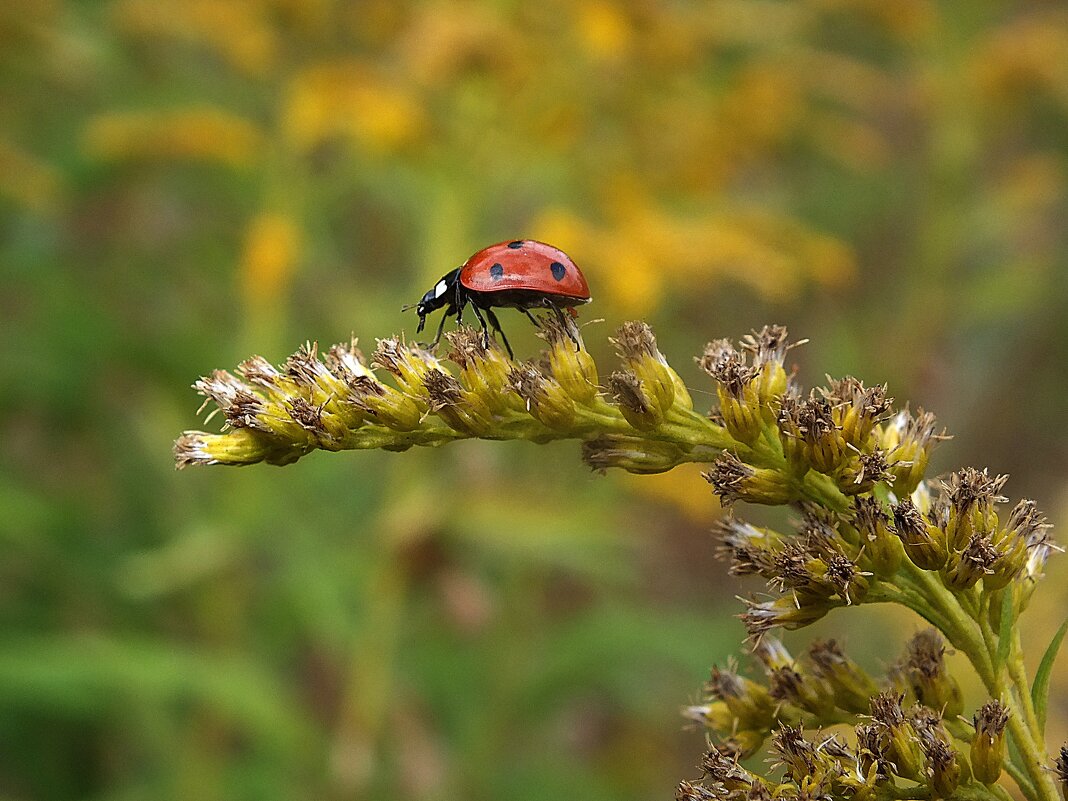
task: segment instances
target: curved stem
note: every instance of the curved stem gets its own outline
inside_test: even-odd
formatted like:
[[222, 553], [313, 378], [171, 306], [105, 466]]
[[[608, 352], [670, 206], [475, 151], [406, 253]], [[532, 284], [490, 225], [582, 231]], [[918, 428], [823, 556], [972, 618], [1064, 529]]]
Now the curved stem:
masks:
[[[1011, 801], [1011, 797], [1001, 788], [996, 786], [988, 787], [978, 784], [970, 784], [959, 787], [946, 801]], [[924, 786], [902, 787], [894, 785], [889, 785], [878, 790], [874, 797], [878, 801], [925, 801], [932, 798], [931, 788]]]
[[1006, 771], [1018, 786], [1023, 794], [1029, 798], [1037, 798], [1034, 786], [1025, 770], [1011, 759], [1006, 759], [1004, 767]]
[[990, 691], [997, 688], [993, 662], [982, 632], [977, 622], [965, 613], [953, 594], [948, 591], [936, 578], [934, 574], [920, 569], [910, 563], [905, 562], [906, 578], [928, 602], [942, 613], [949, 620], [949, 625], [942, 630], [952, 644], [968, 656], [985, 687]]
[[999, 674], [996, 678], [1000, 679], [1001, 666], [997, 664], [998, 642], [998, 637], [990, 623], [990, 596], [984, 592], [980, 597], [973, 617], [978, 624], [984, 640], [987, 646], [987, 653]]
[[1042, 732], [1031, 696], [1030, 684], [1022, 658], [1023, 652], [1018, 629], [1014, 628], [1009, 657], [1007, 661], [1008, 674], [1014, 686], [1025, 716], [1027, 725], [1035, 735], [1041, 737]]
[[951, 625], [947, 619], [938, 612], [920, 595], [909, 588], [884, 582], [880, 582], [871, 589], [865, 599], [865, 603], [895, 603], [909, 609], [922, 617], [938, 629], [944, 631]]
[[1031, 699], [1029, 682], [1023, 662], [1022, 651], [1018, 631], [1014, 630], [1006, 665], [1012, 688], [1004, 692], [1004, 701], [1010, 710], [1009, 729], [1024, 763], [1023, 768], [1031, 780], [1032, 790], [1031, 798], [1038, 798], [1044, 801], [1057, 801], [1060, 795], [1051, 771], [1047, 769], [1048, 754]]

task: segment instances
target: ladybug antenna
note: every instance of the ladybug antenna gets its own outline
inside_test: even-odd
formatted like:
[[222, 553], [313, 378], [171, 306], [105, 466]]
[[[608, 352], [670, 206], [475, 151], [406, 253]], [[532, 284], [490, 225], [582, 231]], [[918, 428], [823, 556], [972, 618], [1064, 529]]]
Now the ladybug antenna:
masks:
[[406, 304], [401, 307], [401, 312], [405, 312], [412, 309], [417, 307], [419, 305], [418, 302], [415, 303]]

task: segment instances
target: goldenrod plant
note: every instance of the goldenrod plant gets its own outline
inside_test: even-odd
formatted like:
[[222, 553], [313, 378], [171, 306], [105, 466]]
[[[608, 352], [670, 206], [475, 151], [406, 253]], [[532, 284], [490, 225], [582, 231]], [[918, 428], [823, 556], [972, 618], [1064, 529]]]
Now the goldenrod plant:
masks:
[[[929, 412], [894, 409], [886, 389], [847, 376], [805, 393], [787, 369], [787, 330], [771, 325], [734, 343], [724, 339], [709, 342], [697, 363], [713, 379], [718, 406], [707, 415], [696, 410], [689, 390], [664, 358], [648, 325], [626, 322], [612, 339], [622, 364], [604, 377], [585, 348], [551, 320], [541, 330], [549, 348], [539, 362], [516, 363], [468, 327], [450, 333], [447, 360], [399, 338], [380, 339], [368, 361], [352, 341], [325, 351], [306, 344], [277, 369], [260, 356], [198, 380], [194, 386], [224, 417], [223, 433], [185, 432], [174, 445], [177, 466], [288, 464], [315, 450], [385, 449], [399, 451], [464, 439], [580, 440], [584, 462], [600, 472], [614, 466], [638, 474], [668, 471], [685, 462], [705, 463], [711, 488], [730, 511], [736, 502], [792, 507], [798, 520], [791, 532], [757, 527], [729, 512], [717, 526], [731, 574], [763, 577], [768, 592], [749, 598], [742, 614], [760, 677], [745, 676], [733, 665], [713, 668], [703, 702], [685, 708], [685, 715], [705, 729], [709, 742], [700, 780], [681, 782], [676, 796], [683, 801], [715, 799], [1009, 800], [1009, 781], [1030, 801], [1054, 801], [1068, 780], [1068, 746], [1054, 760], [1043, 737], [1052, 664], [1068, 624], [1055, 635], [1033, 679], [1028, 676], [1016, 620], [1025, 611], [1054, 544], [1045, 518], [1030, 499], [1006, 509], [1005, 476], [969, 467], [938, 479], [926, 476], [931, 451], [945, 435]], [[836, 610], [874, 603], [896, 604], [912, 610], [930, 625], [901, 644], [901, 655], [880, 677], [869, 674], [833, 640], [817, 641], [795, 658], [774, 633], [803, 628]], [[944, 657], [950, 647], [968, 659], [987, 697], [971, 709]], [[773, 767], [759, 770], [748, 760], [767, 746], [775, 757]]]

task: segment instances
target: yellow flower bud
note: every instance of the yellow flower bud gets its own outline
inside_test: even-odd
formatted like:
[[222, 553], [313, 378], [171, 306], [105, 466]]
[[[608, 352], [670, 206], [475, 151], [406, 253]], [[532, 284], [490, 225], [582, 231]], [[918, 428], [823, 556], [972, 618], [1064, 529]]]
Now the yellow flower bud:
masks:
[[606, 435], [582, 443], [582, 460], [594, 470], [602, 472], [611, 467], [620, 468], [635, 474], [653, 474], [666, 472], [687, 460], [685, 452], [675, 443], [644, 439], [622, 435]]
[[613, 400], [622, 414], [631, 425], [640, 430], [652, 430], [664, 422], [664, 410], [655, 399], [657, 395], [645, 392], [645, 386], [635, 373], [628, 371], [617, 371], [610, 376], [608, 386]]
[[743, 462], [732, 453], [725, 450], [713, 464], [711, 470], [703, 474], [723, 501], [729, 503], [740, 500], [752, 503], [771, 505], [779, 505], [791, 502], [799, 497], [796, 484], [777, 471], [763, 468], [756, 468]]
[[978, 781], [988, 785], [994, 784], [1001, 775], [1006, 750], [1004, 734], [1010, 713], [999, 700], [991, 700], [985, 704], [973, 718], [975, 733], [971, 747], [971, 763], [974, 776]]
[[556, 380], [545, 375], [532, 364], [526, 363], [513, 368], [509, 376], [512, 390], [523, 399], [530, 414], [549, 428], [565, 430], [573, 426], [576, 415], [574, 402], [564, 391]]

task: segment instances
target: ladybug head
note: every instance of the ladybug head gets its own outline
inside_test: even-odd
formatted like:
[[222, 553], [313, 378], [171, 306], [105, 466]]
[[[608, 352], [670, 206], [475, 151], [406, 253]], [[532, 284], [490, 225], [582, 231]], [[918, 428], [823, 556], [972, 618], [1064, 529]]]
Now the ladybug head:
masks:
[[458, 268], [444, 275], [433, 288], [426, 292], [420, 301], [416, 304], [411, 304], [403, 307], [402, 311], [415, 307], [419, 318], [419, 322], [416, 333], [422, 332], [427, 315], [447, 305], [455, 306], [456, 296], [455, 290], [460, 270]]

